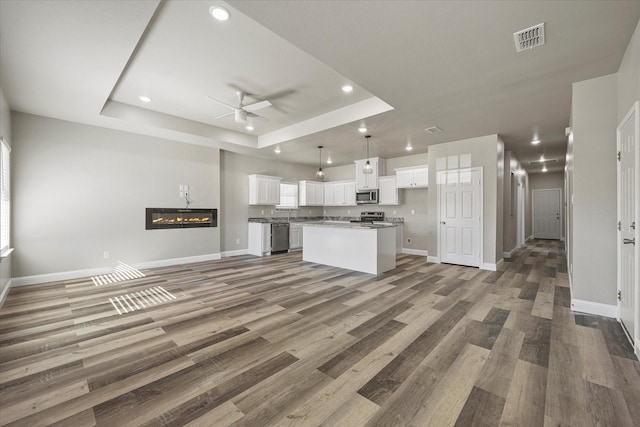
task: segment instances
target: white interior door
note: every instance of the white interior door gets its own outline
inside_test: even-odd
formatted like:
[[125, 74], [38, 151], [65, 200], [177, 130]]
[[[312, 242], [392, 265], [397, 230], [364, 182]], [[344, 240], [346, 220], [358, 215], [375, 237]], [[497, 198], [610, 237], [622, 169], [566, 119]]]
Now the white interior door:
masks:
[[481, 262], [482, 235], [481, 231], [482, 219], [482, 173], [480, 169], [465, 169], [463, 170], [451, 170], [439, 172], [438, 178], [439, 198], [439, 220], [440, 258], [441, 262], [479, 267]]
[[637, 251], [638, 203], [637, 148], [638, 132], [638, 102], [618, 127], [617, 134], [619, 158], [618, 167], [618, 216], [619, 220], [618, 257], [618, 279], [619, 301], [618, 305], [620, 320], [626, 329], [632, 341], [638, 341], [637, 331], [638, 321], [638, 286]]
[[533, 234], [534, 238], [547, 239], [560, 239], [561, 235], [561, 189], [556, 188], [552, 189], [533, 190]]

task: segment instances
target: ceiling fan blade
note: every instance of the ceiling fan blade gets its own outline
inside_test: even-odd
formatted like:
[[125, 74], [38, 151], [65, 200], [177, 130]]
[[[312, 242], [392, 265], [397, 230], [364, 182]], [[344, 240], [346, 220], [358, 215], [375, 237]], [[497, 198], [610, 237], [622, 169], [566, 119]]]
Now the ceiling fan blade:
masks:
[[215, 120], [226, 117], [232, 115], [234, 115], [235, 111], [233, 112], [231, 112], [220, 115], [214, 118], [214, 120]]
[[259, 102], [247, 105], [246, 105], [242, 107], [245, 111], [250, 112], [256, 111], [261, 109], [266, 108], [272, 105], [269, 101], [265, 100]]
[[236, 107], [232, 106], [221, 101], [216, 99], [209, 96], [207, 96], [207, 98], [221, 105], [231, 109], [234, 110], [238, 107]]
[[270, 121], [270, 120], [263, 116], [256, 114], [252, 112], [247, 112], [247, 116], [252, 118], [256, 118], [265, 121]]

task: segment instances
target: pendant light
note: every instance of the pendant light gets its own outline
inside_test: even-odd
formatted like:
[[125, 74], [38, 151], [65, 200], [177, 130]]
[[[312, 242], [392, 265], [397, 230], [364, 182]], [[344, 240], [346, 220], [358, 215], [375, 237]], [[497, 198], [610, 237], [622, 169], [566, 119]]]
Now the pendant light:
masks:
[[366, 135], [365, 138], [366, 138], [367, 146], [367, 159], [363, 168], [362, 173], [365, 174], [372, 174], [373, 172], [373, 168], [370, 162], [369, 155], [369, 140], [371, 137], [371, 135]]
[[323, 147], [324, 146], [318, 146], [319, 152], [319, 167], [315, 175], [316, 180], [323, 181], [325, 177], [325, 175], [322, 169], [321, 164], [321, 159], [322, 159], [321, 155], [321, 151]]

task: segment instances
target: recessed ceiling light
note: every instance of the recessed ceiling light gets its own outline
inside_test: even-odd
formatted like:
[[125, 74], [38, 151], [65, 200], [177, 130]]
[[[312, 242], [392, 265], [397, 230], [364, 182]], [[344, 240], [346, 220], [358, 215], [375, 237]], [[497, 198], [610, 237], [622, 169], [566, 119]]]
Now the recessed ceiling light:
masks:
[[327, 158], [326, 164], [327, 163], [328, 164], [332, 164], [332, 162], [331, 158]]
[[427, 128], [424, 130], [431, 134], [434, 134], [443, 132], [442, 129], [437, 126], [432, 126]]
[[368, 129], [364, 126], [360, 126], [358, 129], [359, 132], [362, 133], [368, 132], [367, 131]]
[[540, 162], [544, 162], [545, 160], [545, 158], [543, 154], [541, 154], [539, 160]]
[[280, 154], [281, 152], [281, 150], [279, 146], [276, 146], [275, 150], [274, 148], [274, 152], [277, 154]]
[[342, 91], [346, 93], [349, 93], [353, 91], [354, 89], [353, 85], [349, 84], [344, 84], [341, 88]]
[[531, 144], [536, 145], [540, 144], [541, 141], [540, 140], [536, 138], [537, 139], [533, 139], [531, 142]]
[[406, 151], [412, 151], [413, 149], [412, 145], [411, 144], [407, 144], [406, 148], [405, 146]]
[[247, 124], [246, 126], [246, 130], [251, 131], [255, 130], [254, 129], [253, 125], [251, 124]]
[[139, 99], [143, 102], [147, 103], [151, 102], [151, 98], [147, 96], [141, 95], [143, 96], [139, 96]]
[[225, 21], [229, 19], [230, 15], [229, 11], [226, 9], [220, 6], [213, 6], [208, 10], [212, 17], [213, 17], [217, 20], [221, 21]]
[[546, 165], [543, 165], [542, 172], [547, 172], [547, 170]]

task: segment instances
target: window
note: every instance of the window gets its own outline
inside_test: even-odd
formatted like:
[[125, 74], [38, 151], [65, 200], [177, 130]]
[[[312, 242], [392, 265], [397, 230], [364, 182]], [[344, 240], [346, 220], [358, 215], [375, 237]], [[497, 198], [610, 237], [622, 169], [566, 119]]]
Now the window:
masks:
[[298, 184], [280, 183], [280, 203], [275, 207], [278, 209], [298, 209]]
[[10, 157], [10, 148], [3, 138], [1, 138], [0, 165], [0, 253], [4, 253], [9, 250], [10, 242]]

